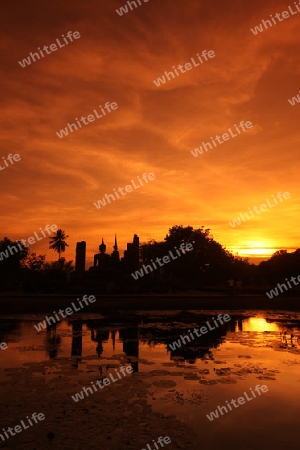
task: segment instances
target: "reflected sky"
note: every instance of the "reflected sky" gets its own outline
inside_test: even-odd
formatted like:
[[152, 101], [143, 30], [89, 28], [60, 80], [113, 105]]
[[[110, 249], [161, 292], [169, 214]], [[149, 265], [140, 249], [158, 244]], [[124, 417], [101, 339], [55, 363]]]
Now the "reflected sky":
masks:
[[[89, 316], [84, 319], [62, 322], [38, 333], [34, 327], [37, 321], [5, 319], [0, 322], [0, 342], [6, 341], [8, 349], [0, 352], [0, 381], [4, 382], [26, 369], [32, 376], [32, 380], [42, 376], [46, 383], [71, 374], [75, 392], [81, 389], [84, 381], [99, 378], [99, 372], [108, 373], [123, 364], [131, 364], [136, 376], [149, 383], [147, 401], [154, 411], [168, 415], [175, 414], [177, 418], [191, 427], [203, 445], [210, 449], [224, 448], [219, 444], [226, 439], [229, 446], [239, 449], [258, 449], [277, 444], [272, 427], [280, 426], [281, 439], [293, 446], [298, 426], [298, 398], [300, 394], [300, 316], [295, 313], [268, 314], [260, 313], [253, 315], [246, 313], [231, 313], [232, 320], [223, 326], [174, 350], [170, 349], [169, 344], [193, 327], [200, 326], [212, 318], [203, 314], [190, 314], [185, 317], [173, 315], [164, 317], [154, 313], [151, 317], [138, 315], [126, 318], [122, 315], [118, 321], [108, 317]], [[268, 386], [269, 392], [210, 423], [205, 415], [225, 404], [226, 400], [236, 399], [258, 384]], [[247, 446], [243, 447], [247, 433]], [[263, 442], [267, 434], [269, 441]]]
[[[132, 322], [116, 323], [104, 323], [99, 319], [62, 321], [58, 324], [40, 332], [33, 327], [38, 321], [26, 320], [7, 320], [3, 322], [0, 340], [7, 343], [8, 349], [0, 352], [1, 360], [5, 365], [15, 367], [25, 362], [38, 362], [58, 358], [66, 358], [71, 356], [86, 357], [94, 354], [96, 359], [107, 357], [111, 358], [114, 354], [144, 358], [152, 355], [156, 360], [167, 362], [197, 360], [210, 353], [216, 347], [219, 351], [224, 344], [228, 345], [233, 336], [238, 335], [239, 344], [247, 342], [251, 335], [251, 346], [266, 345], [267, 341], [276, 347], [278, 343], [284, 342], [280, 334], [286, 333], [286, 340], [294, 333], [292, 348], [298, 348], [297, 334], [298, 330], [297, 323], [290, 320], [290, 316], [286, 315], [286, 321], [282, 321], [282, 317], [270, 316], [266, 318], [259, 315], [250, 318], [246, 315], [232, 316], [232, 320], [228, 323], [189, 343], [181, 346], [180, 350], [171, 351], [169, 344], [178, 340], [181, 334], [187, 333], [187, 329], [203, 325], [207, 320], [211, 320], [211, 316], [193, 317], [193, 320], [177, 321], [173, 316], [172, 321], [154, 315], [151, 320], [138, 317]], [[203, 354], [199, 356], [199, 348]], [[252, 335], [246, 333], [256, 333]]]
[[[276, 322], [272, 323], [267, 322], [266, 318], [260, 317], [252, 317], [242, 321], [242, 329], [241, 331], [247, 331], [259, 332], [272, 331], [277, 332], [281, 331], [279, 326]], [[239, 324], [237, 321], [235, 331], [236, 332], [240, 331], [240, 330]]]

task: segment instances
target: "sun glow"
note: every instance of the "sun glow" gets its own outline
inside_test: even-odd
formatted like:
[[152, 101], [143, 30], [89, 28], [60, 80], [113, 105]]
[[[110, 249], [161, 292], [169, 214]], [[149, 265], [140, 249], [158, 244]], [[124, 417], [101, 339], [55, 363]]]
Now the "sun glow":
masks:
[[239, 246], [232, 247], [231, 250], [234, 254], [238, 253], [237, 254], [242, 257], [253, 256], [257, 255], [258, 256], [263, 256], [268, 257], [270, 256], [277, 251], [277, 248], [273, 247], [272, 247], [270, 242], [262, 241], [258, 241], [250, 240], [252, 241], [247, 241], [243, 242], [243, 245]]
[[[252, 317], [242, 322], [242, 331], [251, 332], [256, 332], [275, 331], [280, 331], [280, 327], [275, 323], [270, 323], [268, 322], [263, 318]], [[235, 332], [239, 331], [239, 328], [237, 323]]]

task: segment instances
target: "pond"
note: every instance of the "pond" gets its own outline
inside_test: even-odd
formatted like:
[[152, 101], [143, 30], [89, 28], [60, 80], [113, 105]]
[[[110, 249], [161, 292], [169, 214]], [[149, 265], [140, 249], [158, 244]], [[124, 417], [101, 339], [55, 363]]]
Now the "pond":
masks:
[[[163, 446], [169, 449], [205, 448], [214, 450], [228, 448], [255, 450], [269, 448], [294, 449], [297, 443], [300, 387], [300, 314], [291, 312], [240, 311], [228, 312], [229, 321], [218, 320], [220, 311], [120, 311], [110, 315], [92, 314], [72, 316], [72, 320], [62, 321], [38, 332], [34, 325], [43, 320], [43, 316], [2, 316], [0, 322], [0, 387], [1, 399], [0, 422], [0, 448], [29, 449], [51, 448], [84, 449], [94, 445], [102, 449], [139, 449], [156, 450]], [[28, 420], [34, 412], [44, 414], [44, 420], [34, 422], [16, 433], [7, 431]], [[193, 330], [198, 328], [204, 332], [198, 336]], [[169, 441], [157, 440], [169, 436]]]

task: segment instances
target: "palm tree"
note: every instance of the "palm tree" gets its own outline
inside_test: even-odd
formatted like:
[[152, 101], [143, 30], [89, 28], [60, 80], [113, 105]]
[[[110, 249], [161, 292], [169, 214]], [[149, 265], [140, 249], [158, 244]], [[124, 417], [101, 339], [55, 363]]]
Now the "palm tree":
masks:
[[49, 248], [49, 249], [53, 249], [58, 252], [59, 258], [58, 256], [58, 261], [60, 260], [61, 256], [61, 252], [64, 252], [66, 247], [66, 246], [70, 246], [65, 242], [65, 239], [69, 237], [67, 234], [66, 236], [64, 230], [60, 229], [58, 229], [55, 235], [49, 238], [50, 239]]

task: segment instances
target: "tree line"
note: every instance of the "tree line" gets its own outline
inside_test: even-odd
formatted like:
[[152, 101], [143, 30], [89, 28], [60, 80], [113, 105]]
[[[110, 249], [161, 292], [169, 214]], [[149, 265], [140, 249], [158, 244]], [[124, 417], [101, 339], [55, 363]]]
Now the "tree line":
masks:
[[[140, 265], [149, 264], [158, 257], [162, 258], [181, 244], [192, 244], [193, 250], [185, 254], [184, 258], [179, 258], [152, 272], [137, 281], [133, 280], [129, 273], [114, 272], [103, 280], [99, 272], [99, 291], [106, 292], [108, 282], [113, 292], [169, 292], [195, 290], [224, 290], [229, 279], [242, 281], [244, 291], [255, 293], [284, 281], [286, 277], [298, 276], [300, 268], [300, 248], [290, 254], [285, 250], [278, 251], [267, 260], [262, 262], [258, 265], [250, 264], [248, 259], [234, 255], [212, 237], [210, 230], [203, 227], [196, 229], [190, 226], [177, 225], [170, 228], [163, 241], [151, 240], [140, 245]], [[65, 240], [69, 237], [64, 230], [59, 229], [54, 235], [49, 238], [49, 248], [58, 253], [58, 260], [54, 262], [46, 262], [45, 255], [39, 255], [26, 248], [0, 261], [0, 286], [2, 291], [24, 289], [28, 286], [33, 286], [37, 292], [69, 292], [73, 284], [79, 290], [91, 285], [88, 270], [83, 280], [79, 284], [71, 261], [66, 261], [61, 255], [68, 245]], [[0, 254], [9, 246], [17, 244], [6, 237], [0, 241]]]

